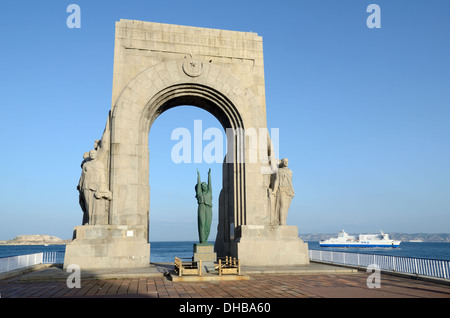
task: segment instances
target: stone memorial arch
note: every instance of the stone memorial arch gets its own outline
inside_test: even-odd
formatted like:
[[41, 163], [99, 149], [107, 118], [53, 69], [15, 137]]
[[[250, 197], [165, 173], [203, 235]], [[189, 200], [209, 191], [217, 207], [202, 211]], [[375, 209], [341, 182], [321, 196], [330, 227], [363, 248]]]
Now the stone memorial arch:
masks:
[[[201, 28], [128, 20], [120, 20], [116, 25], [112, 105], [102, 137], [93, 143], [93, 150], [87, 148], [82, 165], [82, 176], [79, 183], [80, 203], [84, 213], [83, 224], [74, 228], [74, 240], [67, 245], [64, 266], [76, 264], [83, 268], [129, 268], [150, 266], [150, 245], [148, 241], [148, 226], [150, 210], [149, 163], [149, 151], [148, 140], [150, 128], [159, 115], [171, 108], [183, 105], [190, 105], [202, 108], [216, 117], [227, 133], [227, 157], [223, 165], [223, 183], [219, 198], [214, 198], [219, 207], [219, 223], [215, 240], [215, 250], [219, 256], [237, 256], [243, 265], [276, 265], [305, 264], [309, 262], [307, 245], [299, 239], [297, 227], [288, 225], [276, 215], [279, 204], [274, 186], [287, 178], [283, 175], [277, 179], [277, 171], [291, 171], [286, 167], [277, 169], [279, 160], [274, 157], [267, 129], [262, 38], [254, 33]], [[192, 210], [197, 208], [193, 199]]]

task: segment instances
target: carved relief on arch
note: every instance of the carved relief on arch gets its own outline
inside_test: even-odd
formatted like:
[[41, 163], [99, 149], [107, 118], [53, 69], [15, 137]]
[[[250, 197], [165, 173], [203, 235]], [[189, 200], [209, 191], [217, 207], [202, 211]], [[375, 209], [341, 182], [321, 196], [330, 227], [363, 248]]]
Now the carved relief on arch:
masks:
[[203, 67], [203, 63], [200, 60], [194, 59], [190, 56], [186, 56], [182, 66], [182, 68], [185, 74], [191, 77], [197, 77], [201, 75], [202, 75], [204, 66]]

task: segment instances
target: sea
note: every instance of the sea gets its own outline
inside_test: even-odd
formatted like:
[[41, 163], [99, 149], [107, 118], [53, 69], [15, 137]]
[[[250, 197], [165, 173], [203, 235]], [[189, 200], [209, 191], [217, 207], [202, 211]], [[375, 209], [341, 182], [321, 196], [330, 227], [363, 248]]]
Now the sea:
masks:
[[[337, 251], [355, 253], [361, 253], [407, 257], [447, 260], [450, 261], [450, 243], [438, 242], [402, 242], [398, 248], [340, 248], [320, 247], [318, 241], [307, 241], [309, 249], [314, 250], [318, 250]], [[163, 242], [159, 241], [157, 242], [150, 242], [150, 260], [152, 263], [165, 262], [174, 262], [174, 257], [185, 258], [191, 258], [193, 255], [193, 245], [197, 242], [191, 241], [171, 241]], [[0, 247], [0, 258], [44, 252], [64, 252], [66, 245], [51, 245], [47, 246], [41, 245], [4, 245]]]

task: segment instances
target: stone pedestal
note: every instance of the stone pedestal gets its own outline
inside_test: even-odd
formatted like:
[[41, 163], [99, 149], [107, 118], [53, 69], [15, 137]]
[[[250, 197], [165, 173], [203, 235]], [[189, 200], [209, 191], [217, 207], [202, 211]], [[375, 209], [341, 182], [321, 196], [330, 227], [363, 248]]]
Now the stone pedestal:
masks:
[[116, 268], [142, 268], [150, 266], [150, 245], [147, 241], [147, 236], [144, 227], [138, 226], [116, 225], [86, 225], [75, 227], [74, 234], [74, 240], [66, 246], [64, 265], [65, 268], [72, 264], [78, 265], [82, 270]]
[[240, 238], [234, 244], [234, 253], [242, 264], [253, 266], [271, 266], [294, 265], [305, 265], [309, 264], [309, 259], [308, 244], [303, 242], [298, 236], [298, 231], [297, 226], [274, 226], [252, 225], [240, 226]]
[[193, 255], [193, 261], [197, 261], [201, 260], [203, 269], [204, 269], [208, 272], [214, 271], [214, 264], [217, 260], [217, 256], [215, 252], [214, 251], [214, 245], [210, 243], [196, 243], [198, 244], [194, 244], [193, 249], [194, 254]]

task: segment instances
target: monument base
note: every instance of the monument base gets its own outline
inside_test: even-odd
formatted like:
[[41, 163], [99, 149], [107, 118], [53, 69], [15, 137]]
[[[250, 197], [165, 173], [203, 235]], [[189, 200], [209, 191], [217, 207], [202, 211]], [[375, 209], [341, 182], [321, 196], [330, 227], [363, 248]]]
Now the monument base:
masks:
[[75, 227], [74, 232], [74, 240], [66, 246], [64, 265], [65, 268], [72, 264], [78, 265], [82, 270], [91, 269], [137, 268], [142, 268], [150, 266], [150, 245], [147, 241], [146, 233], [143, 227], [138, 226], [116, 225], [85, 225]]
[[196, 243], [193, 247], [194, 254], [193, 255], [193, 261], [197, 261], [201, 260], [203, 269], [204, 269], [208, 272], [214, 271], [214, 264], [217, 260], [217, 256], [215, 252], [214, 251], [214, 245], [210, 243]]
[[234, 245], [234, 253], [240, 261], [242, 265], [255, 266], [269, 266], [292, 265], [305, 265], [309, 264], [308, 244], [303, 242], [298, 236], [298, 231], [297, 226], [274, 226], [252, 225], [245, 225], [240, 227], [240, 237]]

